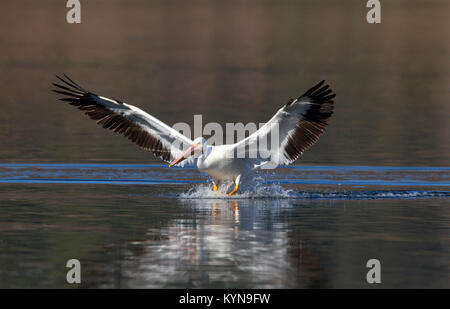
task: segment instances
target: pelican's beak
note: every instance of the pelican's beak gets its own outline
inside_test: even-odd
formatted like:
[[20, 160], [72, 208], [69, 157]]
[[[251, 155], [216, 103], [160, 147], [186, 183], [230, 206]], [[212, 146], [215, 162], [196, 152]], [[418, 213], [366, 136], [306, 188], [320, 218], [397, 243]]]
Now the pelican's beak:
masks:
[[189, 157], [194, 153], [194, 150], [196, 146], [194, 143], [193, 145], [188, 148], [182, 155], [173, 161], [169, 164], [169, 168], [179, 163]]

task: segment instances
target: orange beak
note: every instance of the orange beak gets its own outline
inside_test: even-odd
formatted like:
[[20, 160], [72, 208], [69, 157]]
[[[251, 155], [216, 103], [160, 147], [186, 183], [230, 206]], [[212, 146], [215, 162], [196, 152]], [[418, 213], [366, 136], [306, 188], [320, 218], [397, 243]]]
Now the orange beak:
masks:
[[186, 159], [192, 155], [194, 151], [194, 149], [196, 145], [192, 145], [179, 157], [173, 161], [169, 164], [169, 168], [177, 164]]

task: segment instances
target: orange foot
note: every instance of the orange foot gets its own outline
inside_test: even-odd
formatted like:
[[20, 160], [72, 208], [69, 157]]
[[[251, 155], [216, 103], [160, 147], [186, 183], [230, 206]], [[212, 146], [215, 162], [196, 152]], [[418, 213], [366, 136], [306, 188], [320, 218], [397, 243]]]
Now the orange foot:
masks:
[[213, 184], [213, 191], [217, 191], [218, 190], [218, 186], [214, 183]]
[[235, 185], [234, 189], [227, 195], [230, 196], [231, 196], [237, 192], [239, 186], [237, 185]]

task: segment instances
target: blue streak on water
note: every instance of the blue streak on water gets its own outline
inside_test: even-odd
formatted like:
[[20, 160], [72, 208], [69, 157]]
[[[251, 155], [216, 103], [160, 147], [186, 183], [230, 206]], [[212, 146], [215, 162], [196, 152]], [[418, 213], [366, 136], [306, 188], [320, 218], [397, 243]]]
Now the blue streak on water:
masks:
[[281, 166], [278, 168], [288, 168], [297, 170], [308, 171], [319, 171], [323, 170], [325, 171], [329, 170], [338, 171], [371, 171], [375, 172], [394, 171], [408, 171], [427, 172], [431, 172], [446, 171], [450, 172], [450, 167], [430, 167], [408, 166], [307, 166], [295, 165], [293, 166]]
[[[181, 184], [202, 183], [205, 181], [193, 180], [180, 180], [148, 179], [72, 179], [70, 178], [56, 179], [36, 178], [14, 179], [0, 178], [0, 183], [22, 183], [26, 184], [41, 183], [50, 183], [55, 184], [59, 183], [76, 184], [122, 184], [148, 185], [155, 184]], [[359, 180], [350, 181], [344, 180], [339, 180], [335, 181], [331, 180], [286, 180], [282, 181], [265, 181], [264, 184], [297, 184], [320, 185], [361, 185], [366, 186], [370, 185], [383, 186], [427, 186], [450, 187], [450, 182], [435, 182], [413, 181], [391, 181], [379, 180], [381, 181]]]
[[143, 185], [166, 184], [181, 184], [196, 183], [200, 183], [203, 181], [195, 181], [193, 180], [189, 181], [167, 180], [163, 180], [141, 179], [137, 180], [131, 179], [72, 179], [68, 178], [60, 179], [47, 179], [44, 178], [40, 179], [0, 179], [0, 183], [12, 183], [35, 184], [101, 184], [124, 185], [128, 185], [132, 184], [137, 185]]
[[[259, 185], [264, 185], [265, 189], [235, 196], [232, 198], [253, 198], [326, 199], [366, 199], [389, 198], [424, 198], [437, 197], [446, 198], [450, 197], [450, 191], [437, 190], [432, 188], [450, 187], [450, 167], [425, 167], [353, 166], [298, 166], [280, 167], [279, 171], [274, 171], [261, 178]], [[0, 168], [0, 183], [9, 184], [94, 184], [117, 185], [173, 185], [202, 184], [195, 191], [183, 196], [189, 198], [214, 198], [217, 196], [207, 193], [211, 190], [206, 183], [208, 179], [192, 167], [184, 168], [167, 168], [167, 164], [78, 164], [74, 163], [46, 164], [9, 164], [1, 163]], [[324, 188], [323, 192], [308, 192], [283, 189], [280, 185], [318, 185]], [[352, 189], [372, 187], [396, 187], [391, 190], [356, 191]], [[399, 190], [401, 186], [406, 187], [425, 187], [429, 190]], [[349, 186], [352, 190], [336, 192], [336, 187]]]
[[445, 186], [450, 186], [450, 182], [428, 182], [424, 181], [402, 180], [397, 181], [377, 180], [283, 180], [279, 181], [267, 181], [267, 183], [276, 184], [301, 184], [324, 185], [361, 185], [382, 186]]
[[[23, 163], [15, 164], [14, 163], [10, 164], [0, 163], [0, 168], [21, 169], [25, 168], [48, 169], [93, 169], [97, 168], [106, 169], [140, 169], [163, 168], [167, 168], [169, 164], [87, 164], [69, 163], [35, 164], [21, 164]], [[194, 169], [194, 166], [186, 166], [182, 169]]]

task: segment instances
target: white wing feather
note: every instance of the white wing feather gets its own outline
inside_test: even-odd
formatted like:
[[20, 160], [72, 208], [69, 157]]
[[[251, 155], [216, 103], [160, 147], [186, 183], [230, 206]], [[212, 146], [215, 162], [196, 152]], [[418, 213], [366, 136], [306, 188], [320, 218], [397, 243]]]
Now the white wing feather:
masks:
[[315, 143], [324, 131], [329, 119], [333, 112], [333, 103], [332, 99], [335, 97], [328, 85], [322, 86], [325, 81], [321, 81], [320, 83], [310, 89], [296, 100], [291, 100], [284, 106], [264, 125], [258, 130], [245, 139], [233, 145], [234, 149], [234, 154], [238, 157], [244, 157], [252, 164], [254, 168], [263, 168], [261, 169], [273, 168], [279, 165], [288, 165], [295, 161], [307, 149]]
[[[183, 150], [188, 148], [193, 142], [192, 140], [151, 115], [136, 107], [116, 100], [97, 95], [83, 88], [64, 75], [65, 79], [58, 77], [64, 84], [64, 85], [54, 83], [53, 85], [59, 88], [55, 92], [69, 97], [59, 99], [77, 107], [102, 126], [125, 136], [142, 148], [152, 153], [157, 157], [167, 162], [169, 162], [180, 156]], [[194, 159], [192, 156], [190, 159], [182, 161], [180, 165], [190, 165], [194, 163]]]

